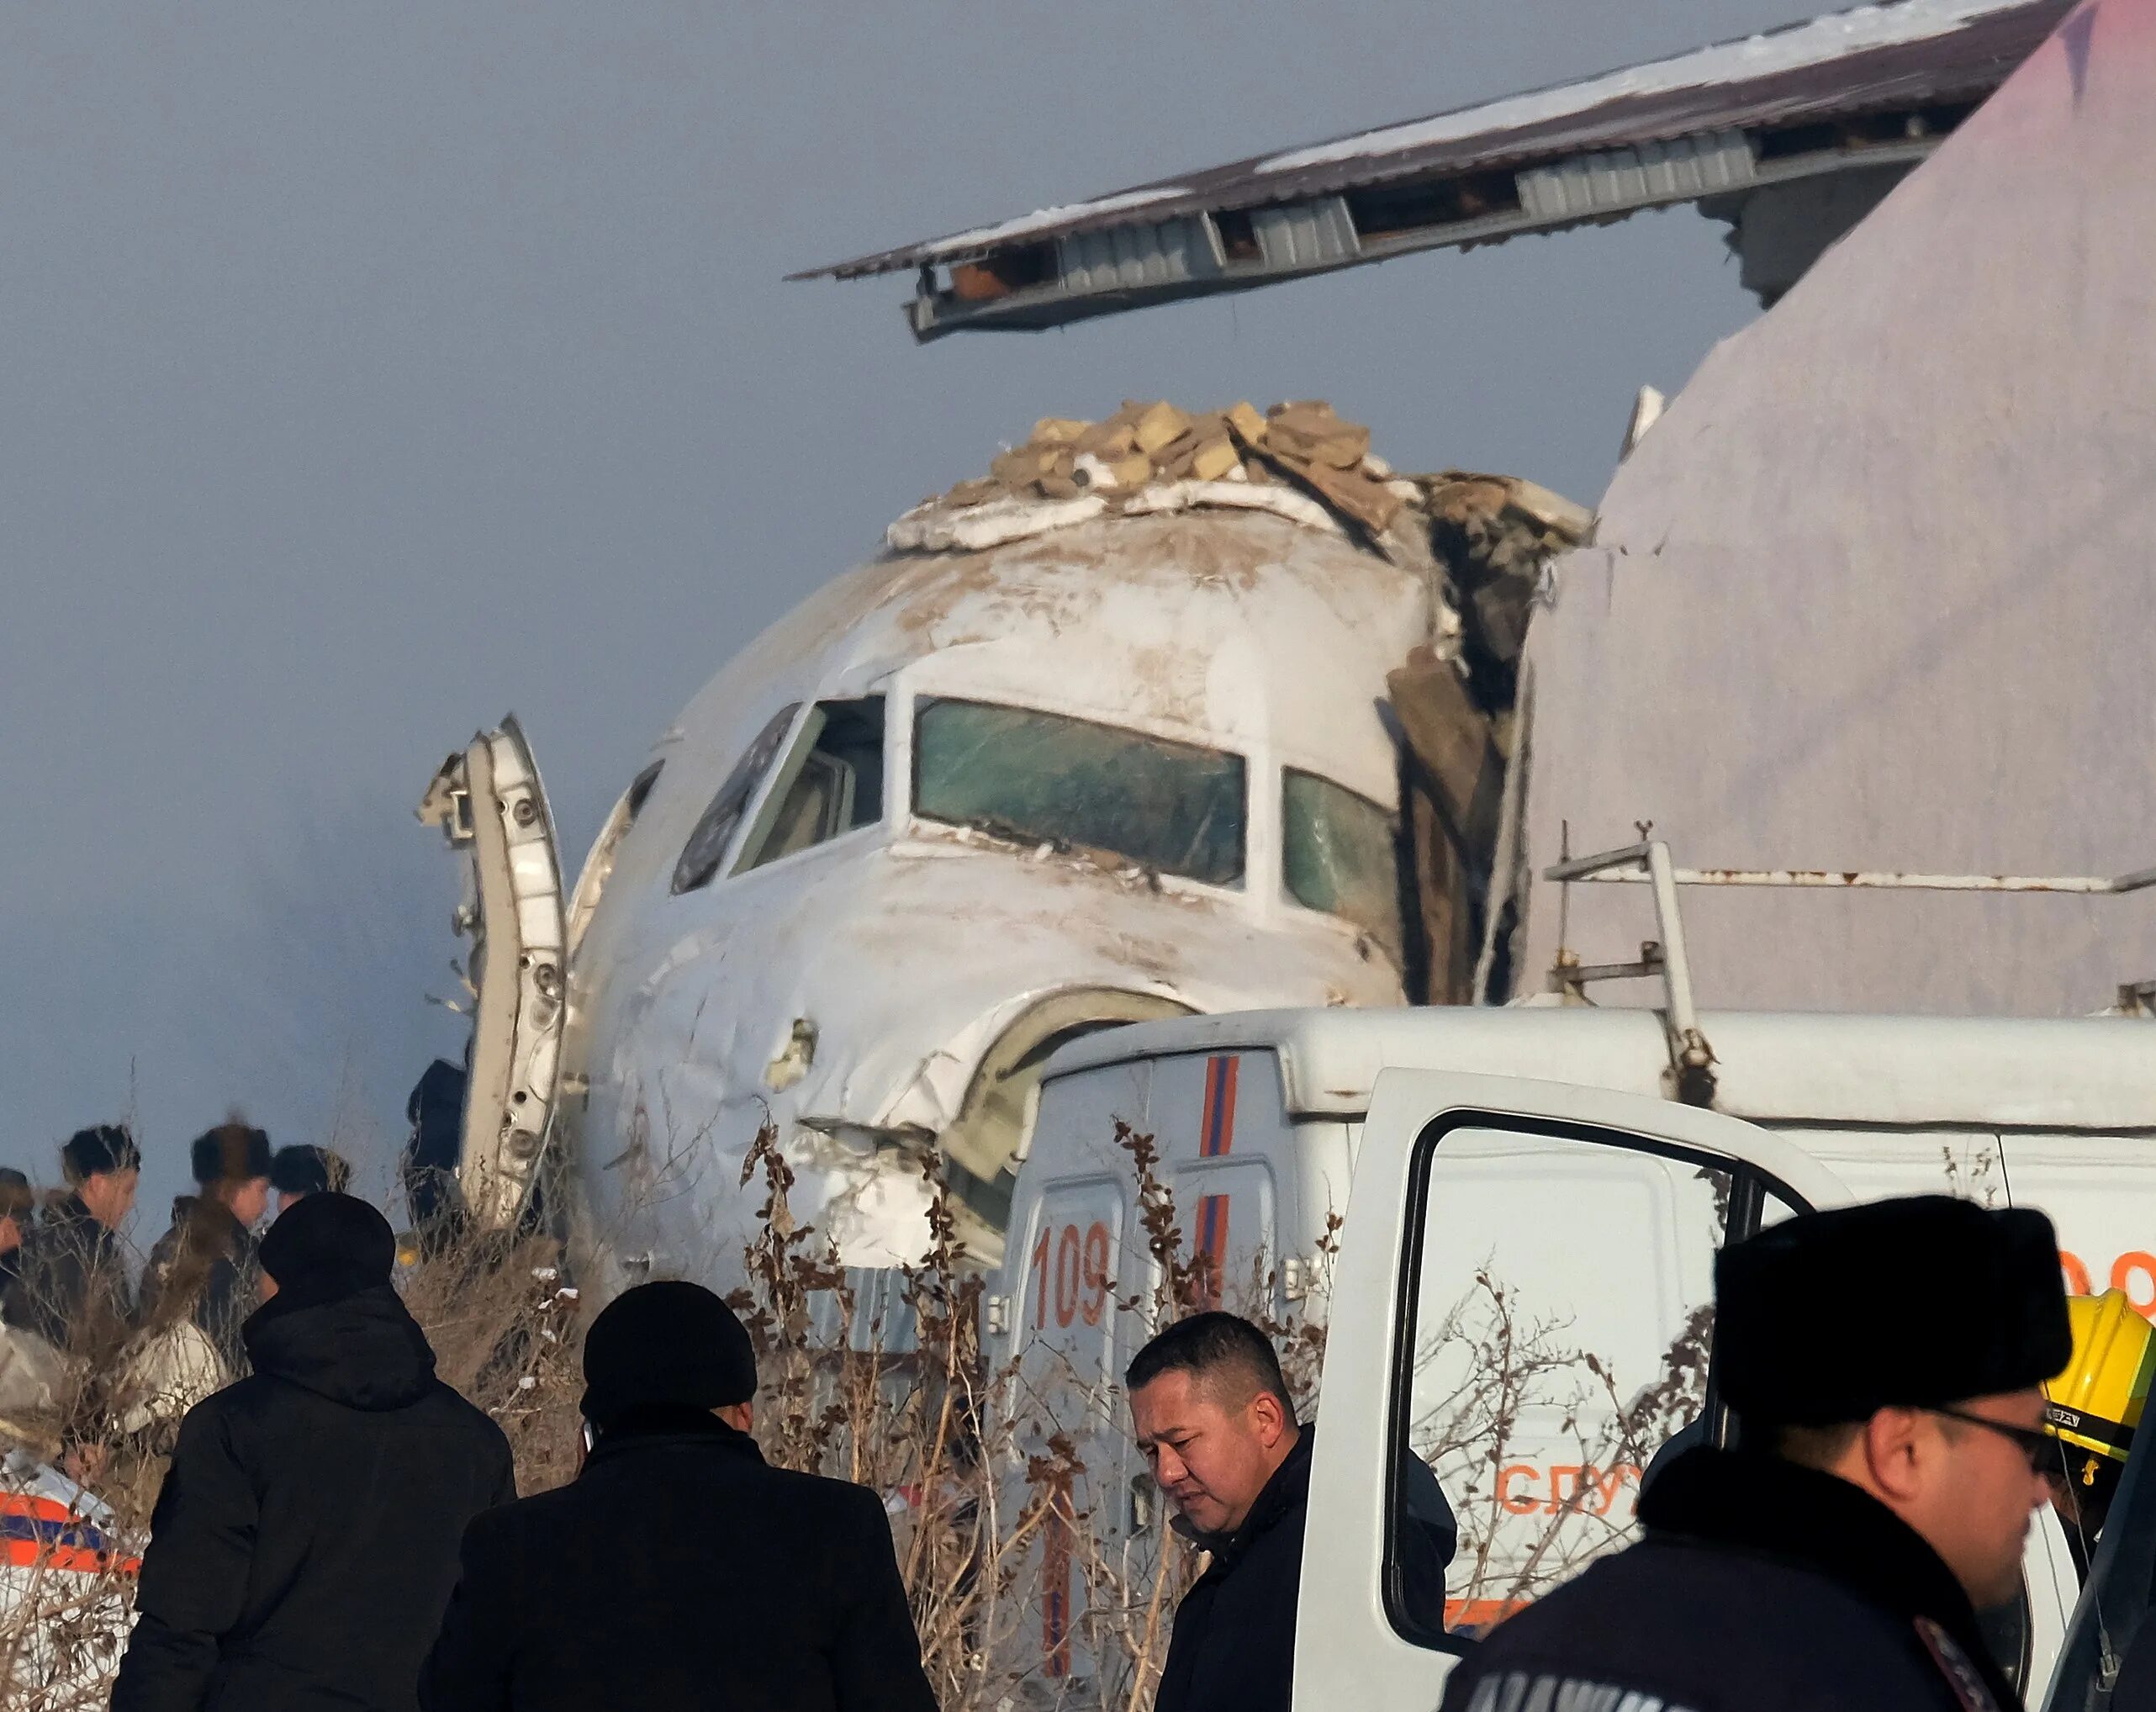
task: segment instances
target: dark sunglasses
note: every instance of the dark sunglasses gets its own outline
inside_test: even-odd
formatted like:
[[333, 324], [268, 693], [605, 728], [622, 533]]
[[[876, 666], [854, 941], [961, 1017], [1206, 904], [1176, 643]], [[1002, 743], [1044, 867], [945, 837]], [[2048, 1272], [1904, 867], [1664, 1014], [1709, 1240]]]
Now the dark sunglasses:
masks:
[[2032, 1472], [2041, 1474], [2064, 1467], [2064, 1459], [2058, 1441], [2046, 1429], [2024, 1428], [1990, 1419], [1974, 1413], [1948, 1408], [1931, 1408], [1926, 1412], [1979, 1427], [2010, 1440], [2022, 1451]]

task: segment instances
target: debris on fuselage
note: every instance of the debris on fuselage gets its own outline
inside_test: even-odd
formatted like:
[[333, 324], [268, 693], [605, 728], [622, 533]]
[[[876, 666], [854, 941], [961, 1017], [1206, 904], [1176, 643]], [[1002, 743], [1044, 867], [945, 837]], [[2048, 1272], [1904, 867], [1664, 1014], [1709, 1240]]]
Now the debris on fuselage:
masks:
[[885, 543], [895, 552], [978, 551], [1116, 515], [1144, 515], [1204, 508], [1265, 510], [1308, 527], [1344, 535], [1369, 550], [1437, 577], [1435, 610], [1459, 616], [1461, 647], [1481, 700], [1496, 712], [1510, 708], [1510, 684], [1535, 585], [1549, 557], [1586, 539], [1593, 514], [1530, 480], [1451, 469], [1425, 474], [1399, 473], [1371, 451], [1370, 430], [1340, 417], [1326, 401], [1283, 402], [1262, 413], [1244, 401], [1220, 410], [1190, 414], [1165, 401], [1131, 400], [1103, 421], [1043, 417], [1023, 443], [996, 455], [986, 476], [966, 480], [923, 501], [890, 526]]
[[1404, 475], [1373, 452], [1369, 429], [1343, 419], [1324, 401], [1282, 402], [1261, 413], [1246, 401], [1213, 412], [1187, 413], [1169, 402], [1131, 400], [1103, 421], [1043, 417], [1024, 442], [995, 457], [986, 476], [963, 481], [904, 514], [886, 532], [892, 552], [977, 552], [1115, 515], [1146, 516], [1202, 509], [1261, 510], [1346, 539], [1429, 580], [1431, 637], [1388, 680], [1402, 757], [1415, 926], [1407, 984], [1413, 996], [1433, 1002], [1471, 1001], [1490, 927], [1482, 906], [1499, 853], [1519, 662], [1530, 614], [1550, 559], [1588, 538], [1593, 514], [1530, 480], [1455, 469]]

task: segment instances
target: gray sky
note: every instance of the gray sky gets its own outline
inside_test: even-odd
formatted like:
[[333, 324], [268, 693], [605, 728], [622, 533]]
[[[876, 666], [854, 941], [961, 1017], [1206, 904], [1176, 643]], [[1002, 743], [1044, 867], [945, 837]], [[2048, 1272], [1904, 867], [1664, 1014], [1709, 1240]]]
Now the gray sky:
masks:
[[137, 1235], [156, 1234], [191, 1135], [237, 1103], [283, 1141], [337, 1138], [363, 1157], [401, 1142], [404, 1090], [457, 1028], [421, 996], [449, 991], [449, 859], [410, 811], [442, 753], [512, 708], [539, 747], [572, 867], [653, 737], [732, 652], [820, 581], [869, 554], [892, 515], [967, 473], [1040, 415], [1100, 415], [1128, 395], [1206, 404], [1327, 396], [1398, 466], [1497, 468], [1597, 499], [1638, 384], [1676, 388], [1711, 344], [1750, 316], [1715, 225], [1687, 211], [1031, 336], [972, 336], [916, 348], [899, 316], [907, 281], [784, 285], [784, 272], [1259, 151], [1580, 75], [1801, 16], [1801, 0], [1421, 0], [827, 4], [198, 5], [180, 14], [81, 0], [0, 13], [0, 519], [9, 621], [0, 630], [1, 1023], [13, 1096], [0, 1156], [45, 1176], [68, 1130], [132, 1107], [151, 1160]]

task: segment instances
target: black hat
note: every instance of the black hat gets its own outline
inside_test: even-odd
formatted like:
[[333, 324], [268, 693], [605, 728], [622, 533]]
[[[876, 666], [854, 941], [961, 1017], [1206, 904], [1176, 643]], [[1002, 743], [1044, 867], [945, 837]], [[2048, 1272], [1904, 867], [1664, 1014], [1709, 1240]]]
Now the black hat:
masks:
[[191, 1165], [195, 1181], [204, 1186], [220, 1182], [241, 1182], [270, 1176], [272, 1166], [272, 1148], [266, 1132], [232, 1121], [207, 1131], [195, 1139], [191, 1147]]
[[71, 1183], [79, 1184], [92, 1176], [140, 1169], [140, 1152], [129, 1131], [124, 1125], [95, 1125], [78, 1130], [61, 1148], [63, 1172]]
[[259, 1265], [278, 1286], [276, 1301], [291, 1308], [325, 1304], [390, 1282], [396, 1256], [395, 1234], [384, 1216], [369, 1203], [336, 1192], [312, 1193], [279, 1215], [260, 1241]]
[[[1722, 1395], [1748, 1426], [1832, 1425], [1863, 1420], [1880, 1408], [1938, 1406], [2028, 1388], [2054, 1378], [2070, 1361], [2072, 1342], [2055, 1234], [2048, 1217], [2030, 1209], [1990, 1211], [1967, 1201], [1935, 1195], [1884, 1201], [1799, 1216], [1724, 1250], [1716, 1260], [1716, 1370]], [[1949, 1308], [1900, 1289], [1900, 1281], [1915, 1278], [1951, 1291]]]
[[310, 1144], [294, 1144], [277, 1149], [268, 1173], [273, 1188], [287, 1197], [309, 1195], [333, 1192], [342, 1193], [350, 1181], [351, 1166], [341, 1156], [327, 1149]]
[[636, 1412], [667, 1408], [705, 1411], [747, 1403], [754, 1396], [757, 1382], [753, 1347], [742, 1323], [720, 1297], [701, 1286], [681, 1280], [638, 1285], [616, 1299], [594, 1319], [586, 1335], [583, 1362], [587, 1387], [579, 1408], [585, 1419], [602, 1429]]

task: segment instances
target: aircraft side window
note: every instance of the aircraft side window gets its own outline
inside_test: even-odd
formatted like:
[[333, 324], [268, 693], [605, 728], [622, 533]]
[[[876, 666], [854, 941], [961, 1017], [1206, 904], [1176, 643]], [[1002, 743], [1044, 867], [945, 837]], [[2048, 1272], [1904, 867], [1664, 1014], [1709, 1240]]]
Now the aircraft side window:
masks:
[[774, 792], [774, 807], [752, 833], [734, 871], [744, 872], [853, 831], [876, 824], [885, 817], [885, 700], [881, 696], [822, 703], [812, 709], [795, 742], [791, 773]]
[[1308, 907], [1340, 917], [1360, 928], [1397, 961], [1401, 955], [1402, 925], [1397, 826], [1392, 815], [1379, 805], [1317, 774], [1291, 768], [1282, 773], [1282, 876], [1290, 897]]
[[790, 704], [773, 716], [726, 778], [689, 837], [675, 868], [671, 888], [675, 896], [702, 888], [716, 875], [741, 822], [800, 710], [800, 704]]
[[1644, 1139], [1496, 1114], [1453, 1113], [1433, 1124], [1419, 1144], [1394, 1370], [1392, 1492], [1387, 1548], [1386, 1604], [1395, 1630], [1416, 1644], [1450, 1651], [1634, 1537], [1641, 1475], [1663, 1443], [1703, 1413], [1711, 1339], [1713, 1258], [1733, 1219], [1733, 1176], [1724, 1166]]

